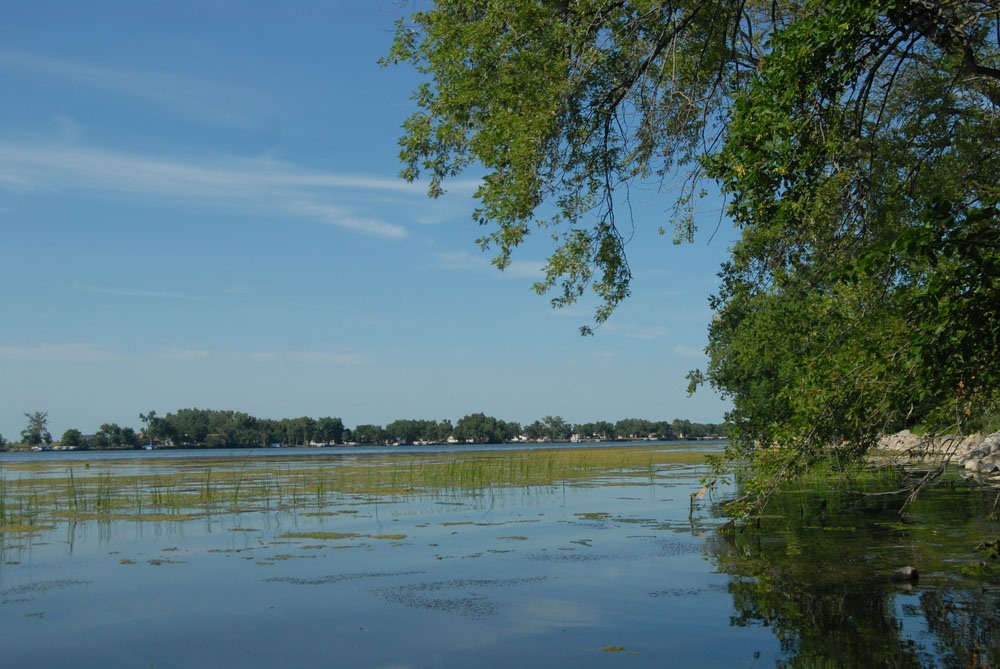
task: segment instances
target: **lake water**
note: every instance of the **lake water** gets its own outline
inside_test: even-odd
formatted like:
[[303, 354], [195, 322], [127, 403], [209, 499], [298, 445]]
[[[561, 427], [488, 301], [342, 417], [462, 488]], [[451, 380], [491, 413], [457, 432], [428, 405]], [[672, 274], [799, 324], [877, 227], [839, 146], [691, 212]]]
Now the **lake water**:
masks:
[[[701, 443], [552, 449], [501, 448], [483, 452], [451, 449], [283, 449], [240, 452], [171, 452], [0, 454], [3, 507], [0, 511], [0, 666], [9, 667], [465, 667], [995, 666], [1000, 659], [997, 617], [1000, 589], [958, 573], [976, 560], [975, 542], [998, 537], [996, 522], [986, 519], [991, 496], [954, 484], [928, 496], [901, 519], [882, 502], [824, 503], [821, 517], [808, 510], [817, 498], [807, 493], [786, 497], [766, 534], [718, 534], [717, 502], [732, 492], [723, 489], [699, 498], [704, 454], [718, 446]], [[903, 563], [922, 569], [920, 583], [899, 588], [887, 575]], [[580, 466], [563, 470], [565, 456]]]

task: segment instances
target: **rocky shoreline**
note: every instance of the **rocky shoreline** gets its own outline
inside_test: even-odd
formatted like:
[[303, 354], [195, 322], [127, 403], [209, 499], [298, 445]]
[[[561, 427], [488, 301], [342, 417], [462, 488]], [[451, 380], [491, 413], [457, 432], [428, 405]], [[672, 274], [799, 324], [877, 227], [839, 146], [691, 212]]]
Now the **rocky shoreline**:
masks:
[[953, 463], [962, 469], [964, 475], [992, 485], [1000, 485], [1000, 432], [959, 436], [946, 435], [936, 436], [917, 436], [907, 430], [898, 433], [882, 437], [876, 449], [879, 454], [901, 457], [928, 462], [940, 462]]

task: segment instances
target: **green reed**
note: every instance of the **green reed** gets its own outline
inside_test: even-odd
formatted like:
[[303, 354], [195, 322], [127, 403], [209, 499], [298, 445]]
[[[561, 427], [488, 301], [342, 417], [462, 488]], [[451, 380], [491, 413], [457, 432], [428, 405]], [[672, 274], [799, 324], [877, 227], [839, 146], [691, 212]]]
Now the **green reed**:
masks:
[[652, 479], [660, 467], [702, 464], [701, 454], [651, 447], [564, 449], [371, 456], [347, 462], [322, 458], [297, 458], [276, 464], [270, 459], [231, 461], [225, 458], [144, 462], [149, 471], [135, 473], [135, 463], [100, 463], [100, 469], [86, 465], [82, 470], [69, 467], [62, 477], [55, 475], [64, 464], [35, 462], [18, 468], [28, 476], [15, 479], [0, 470], [0, 532], [5, 527], [45, 526], [62, 519], [181, 520], [219, 513], [236, 513], [260, 510], [323, 508], [335, 497], [346, 497], [371, 501], [410, 495], [450, 495], [457, 492], [491, 494], [501, 490], [583, 482], [590, 484], [630, 477]]

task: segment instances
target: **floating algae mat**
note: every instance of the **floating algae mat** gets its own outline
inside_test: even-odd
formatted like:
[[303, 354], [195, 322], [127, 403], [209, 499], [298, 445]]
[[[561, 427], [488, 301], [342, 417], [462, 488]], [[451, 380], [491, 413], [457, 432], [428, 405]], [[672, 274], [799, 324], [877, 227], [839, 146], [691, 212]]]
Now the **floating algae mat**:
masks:
[[[4, 666], [80, 667], [300, 666], [385, 667], [605, 667], [624, 662], [636, 667], [772, 666], [797, 662], [814, 663], [833, 650], [815, 639], [841, 639], [841, 645], [900, 666], [965, 665], [968, 634], [975, 634], [983, 667], [996, 660], [991, 587], [948, 578], [941, 561], [906, 590], [882, 578], [882, 570], [921, 558], [915, 544], [930, 536], [934, 509], [921, 506], [918, 529], [895, 517], [874, 519], [880, 529], [866, 545], [864, 527], [848, 532], [831, 519], [825, 531], [815, 520], [762, 541], [716, 533], [718, 504], [731, 490], [701, 495], [705, 454], [718, 450], [718, 444], [692, 443], [559, 448], [287, 449], [223, 452], [154, 452], [0, 455], [0, 614]], [[860, 584], [855, 591], [826, 572], [813, 589], [807, 575], [833, 550], [800, 550], [812, 531], [857, 551], [834, 556]], [[850, 627], [865, 644], [844, 642], [832, 595], [852, 607]], [[956, 509], [970, 509], [952, 498], [946, 505], [949, 532], [957, 533]], [[789, 518], [809, 503], [797, 499], [786, 504]], [[862, 656], [841, 657], [833, 665], [847, 666]]]

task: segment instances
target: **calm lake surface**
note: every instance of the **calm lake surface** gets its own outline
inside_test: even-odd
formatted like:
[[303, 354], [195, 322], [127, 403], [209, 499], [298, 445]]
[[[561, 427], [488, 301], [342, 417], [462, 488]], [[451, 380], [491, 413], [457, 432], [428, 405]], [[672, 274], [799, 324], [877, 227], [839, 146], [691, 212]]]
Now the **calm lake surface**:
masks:
[[[925, 494], [900, 517], [897, 499], [792, 492], [781, 499], [759, 534], [719, 533], [718, 503], [733, 492], [724, 488], [700, 497], [705, 455], [720, 448], [716, 443], [666, 443], [559, 448], [287, 449], [245, 451], [0, 454], [0, 667], [74, 667], [551, 667], [996, 666], [1000, 661], [1000, 587], [961, 574], [982, 559], [975, 545], [999, 537], [997, 522], [987, 519], [996, 495], [952, 481]], [[889, 580], [892, 570], [905, 564], [922, 570], [919, 583], [900, 588]]]

